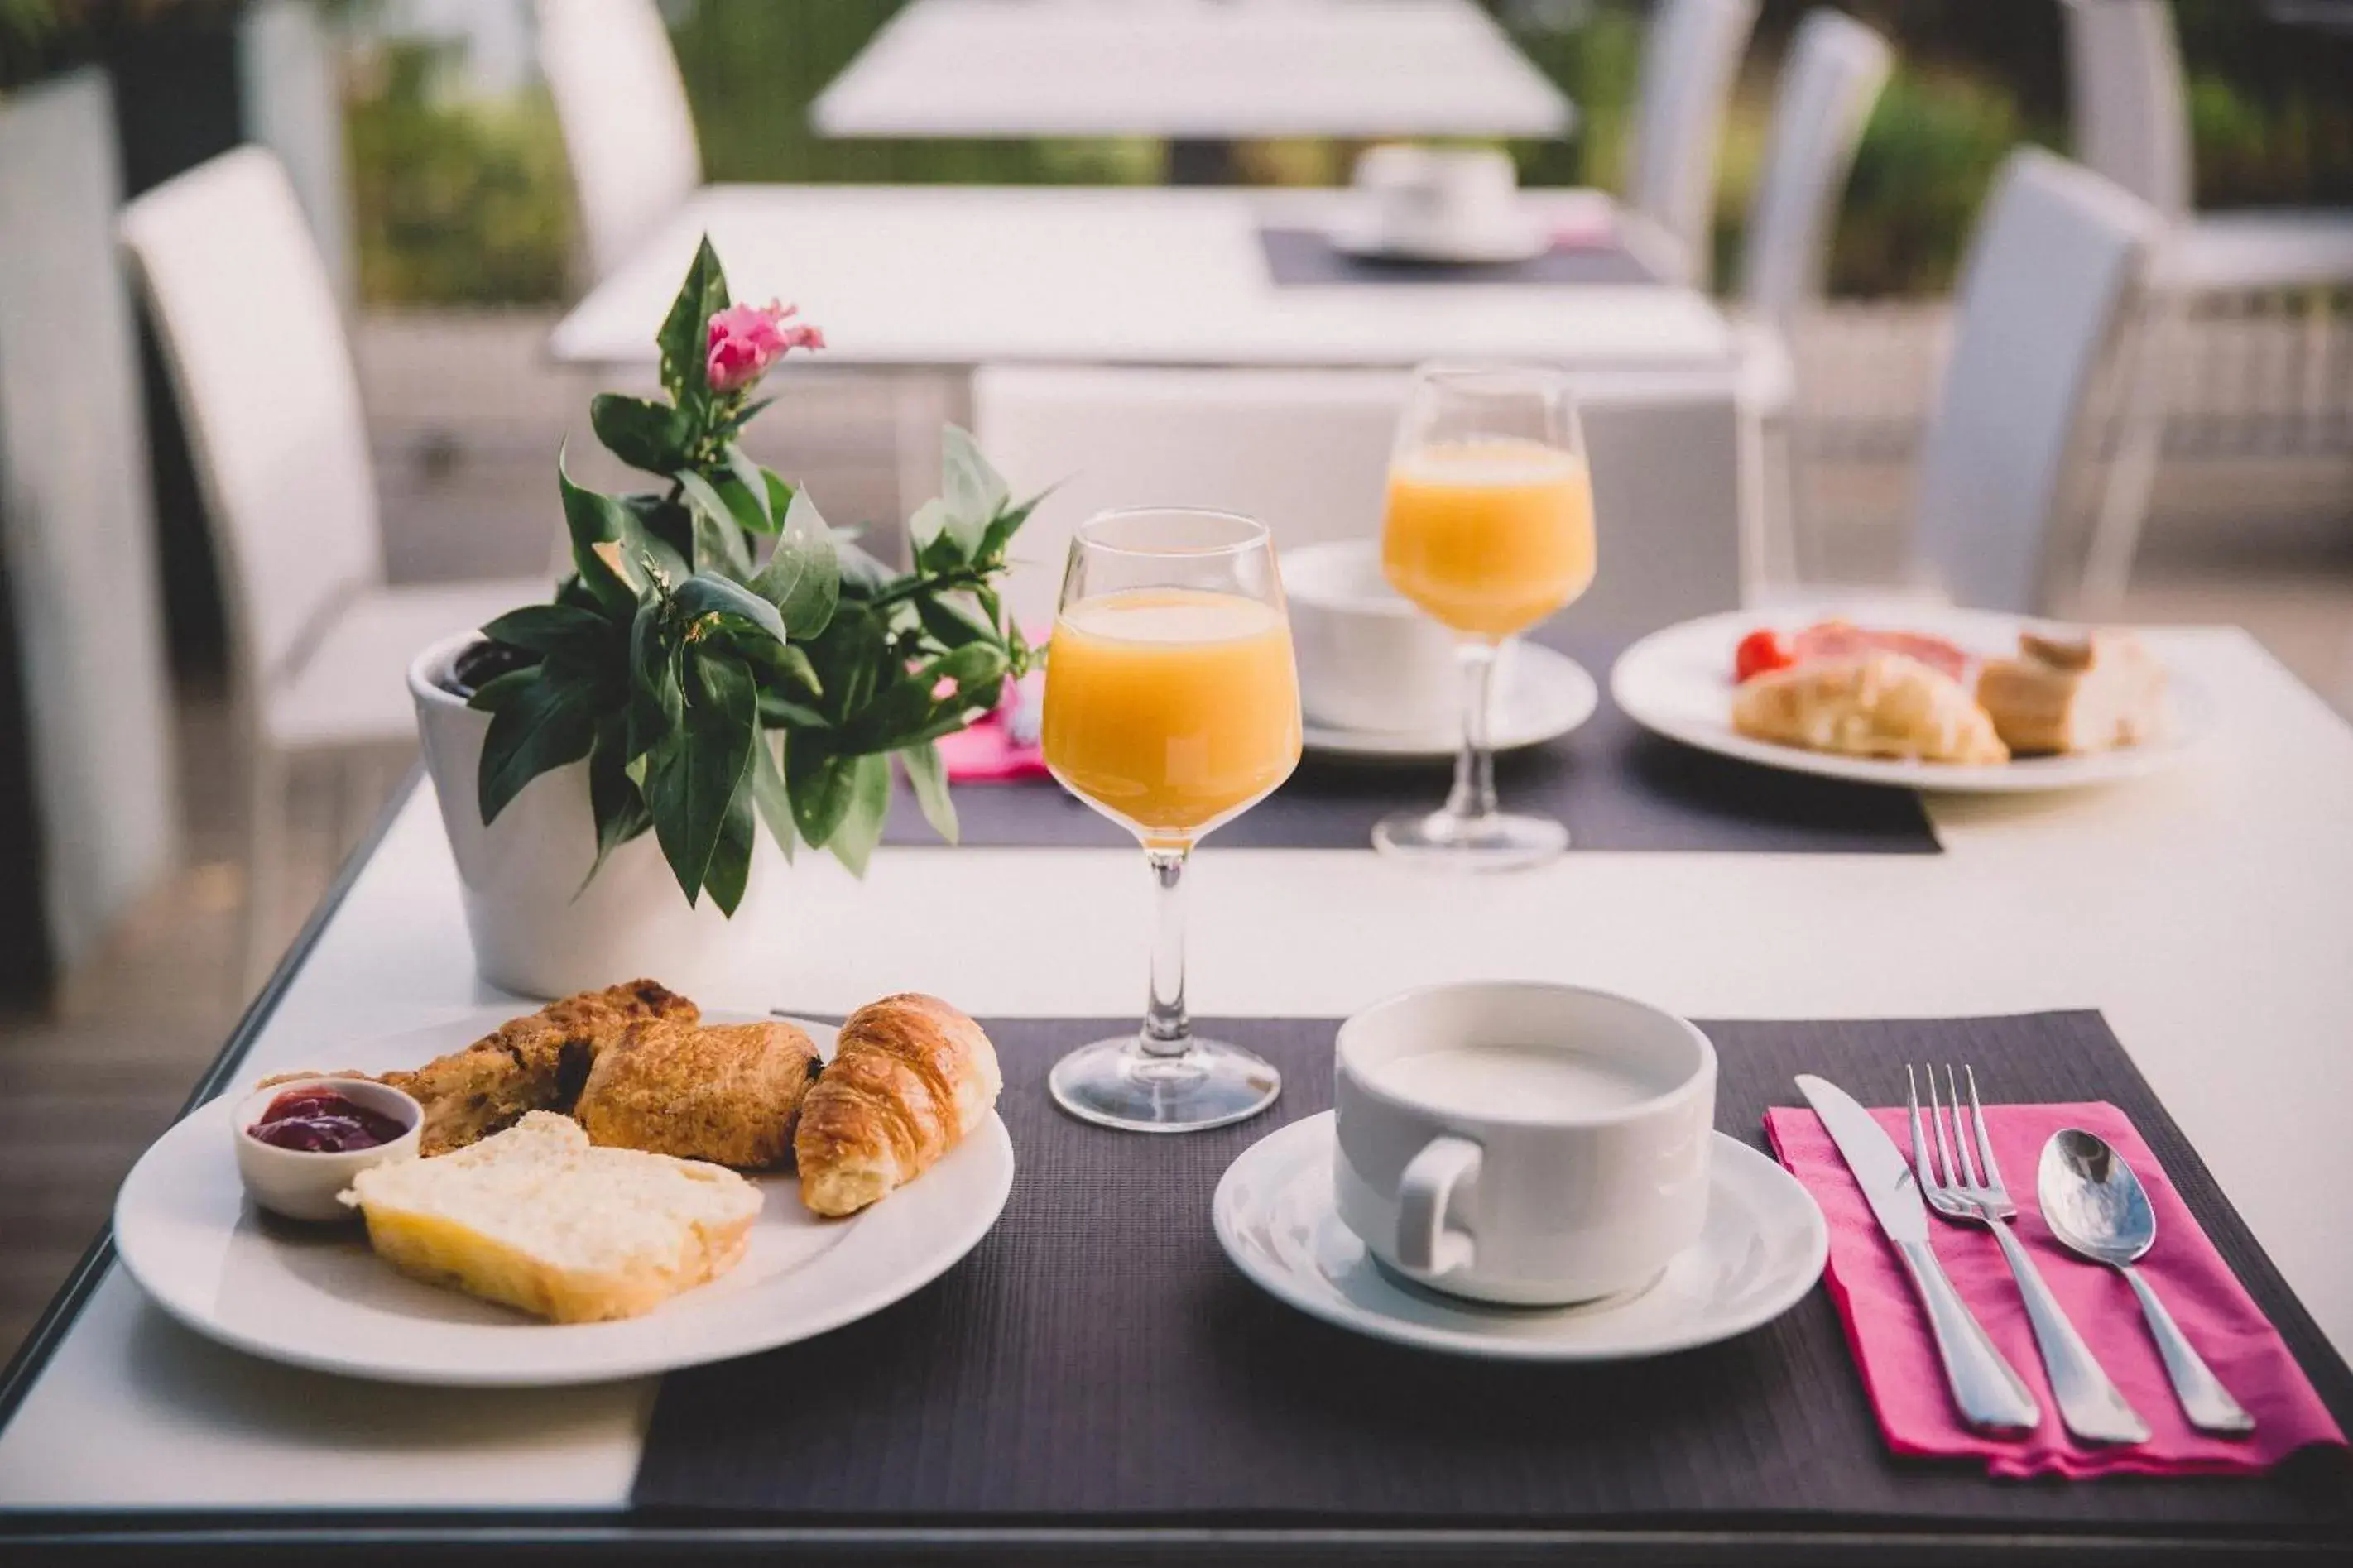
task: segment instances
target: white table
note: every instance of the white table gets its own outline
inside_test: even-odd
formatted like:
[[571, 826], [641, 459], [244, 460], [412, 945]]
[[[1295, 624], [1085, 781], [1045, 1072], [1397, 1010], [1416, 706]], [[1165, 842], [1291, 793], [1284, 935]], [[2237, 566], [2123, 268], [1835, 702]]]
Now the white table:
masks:
[[990, 138], [1150, 136], [1204, 142], [1256, 137], [1562, 136], [1574, 121], [1570, 102], [1519, 52], [1488, 14], [1468, 0], [917, 0], [885, 26], [811, 106], [812, 123], [825, 136]]
[[[1725, 369], [1736, 351], [1726, 321], [1702, 293], [1680, 286], [1422, 282], [1279, 286], [1270, 277], [1258, 236], [1260, 226], [1327, 226], [1353, 209], [1347, 191], [1240, 192], [1142, 187], [716, 186], [702, 189], [556, 325], [549, 350], [561, 362], [603, 367], [651, 366], [654, 337], [702, 236], [712, 238], [738, 300], [785, 299], [825, 331], [828, 349], [798, 364], [957, 367], [1008, 362], [1247, 365], [1404, 365], [1443, 355], [1546, 360], [1577, 368]], [[1529, 193], [1530, 208], [1564, 223], [1590, 220], [1597, 198], [1591, 192]], [[1615, 218], [1631, 248], [1652, 243], [1651, 230], [1622, 210]]]
[[[2158, 650], [2214, 698], [2221, 728], [2210, 752], [2185, 771], [2101, 795], [1930, 802], [1944, 856], [1571, 855], [1532, 874], [1461, 881], [1416, 872], [1363, 852], [1205, 851], [1192, 873], [1192, 995], [1203, 1015], [1338, 1016], [1407, 984], [1504, 973], [1599, 984], [1704, 1017], [1949, 1016], [2097, 1006], [2339, 1352], [2353, 1352], [2353, 732], [2242, 632], [2206, 628], [2155, 636]], [[284, 1524], [311, 1508], [361, 1509], [393, 1516], [484, 1509], [523, 1535], [617, 1526], [651, 1395], [649, 1384], [527, 1394], [388, 1390], [276, 1368], [212, 1346], [168, 1322], [102, 1258], [13, 1411], [0, 1401], [0, 1558], [36, 1510], [99, 1510], [118, 1525], [172, 1510], [247, 1510]], [[795, 871], [796, 900], [714, 1005], [840, 1012], [896, 989], [935, 990], [981, 1016], [1106, 1016], [1130, 1010], [1142, 990], [1149, 912], [1145, 869], [1132, 852], [883, 849], [861, 886], [820, 857]], [[404, 1029], [498, 1000], [476, 983], [435, 803], [420, 785], [257, 1016], [233, 1079], [320, 1063], [338, 1037]], [[996, 910], [931, 950], [907, 939], [944, 910]]]

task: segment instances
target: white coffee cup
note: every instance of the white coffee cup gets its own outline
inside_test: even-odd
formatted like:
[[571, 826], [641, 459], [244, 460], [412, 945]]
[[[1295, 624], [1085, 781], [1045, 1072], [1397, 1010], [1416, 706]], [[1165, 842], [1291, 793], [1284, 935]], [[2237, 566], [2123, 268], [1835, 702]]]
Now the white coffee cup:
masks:
[[1509, 155], [1491, 148], [1438, 148], [1402, 143], [1374, 146], [1360, 156], [1353, 172], [1355, 187], [1368, 199], [1372, 237], [1398, 249], [1439, 251], [1490, 237], [1509, 227], [1516, 211], [1516, 171]]
[[[1361, 540], [1314, 544], [1285, 552], [1281, 563], [1304, 715], [1314, 724], [1361, 731], [1420, 732], [1459, 725], [1462, 706], [1462, 682], [1453, 633], [1397, 593], [1383, 575], [1377, 541]], [[1493, 686], [1499, 710], [1517, 664], [1514, 644], [1502, 648]]]
[[1642, 1290], [1699, 1237], [1705, 1219], [1716, 1074], [1714, 1047], [1694, 1025], [1663, 1010], [1607, 993], [1552, 984], [1493, 982], [1435, 986], [1399, 994], [1346, 1020], [1337, 1035], [1335, 1186], [1339, 1216], [1384, 1266], [1434, 1289], [1488, 1301], [1532, 1305], [1586, 1301]]

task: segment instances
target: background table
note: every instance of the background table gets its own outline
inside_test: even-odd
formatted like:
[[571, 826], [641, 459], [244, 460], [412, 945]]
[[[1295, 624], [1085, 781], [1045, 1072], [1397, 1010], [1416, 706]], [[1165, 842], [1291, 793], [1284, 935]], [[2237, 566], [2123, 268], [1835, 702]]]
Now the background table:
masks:
[[[1572, 856], [1535, 872], [1490, 879], [1434, 878], [1358, 851], [1205, 851], [1192, 871], [1192, 997], [1204, 1015], [1340, 1016], [1402, 985], [1509, 974], [1601, 984], [1704, 1017], [1953, 1016], [2097, 1006], [2340, 1352], [2353, 1346], [2353, 1154], [2343, 1130], [2352, 1099], [2353, 733], [2241, 632], [2198, 629], [2153, 636], [2158, 649], [2211, 698], [2221, 728], [2208, 756], [2176, 773], [2100, 794], [1930, 803], [1947, 853], [1936, 857]], [[379, 1387], [279, 1369], [209, 1345], [169, 1323], [102, 1255], [47, 1333], [0, 1431], [0, 1557], [34, 1531], [241, 1530], [349, 1542], [354, 1515], [393, 1545], [417, 1537], [628, 1545], [626, 1500], [652, 1385], [489, 1395]], [[808, 858], [733, 984], [700, 999], [712, 1005], [839, 1013], [894, 989], [934, 990], [980, 1015], [1068, 1016], [1119, 1014], [1140, 997], [1147, 943], [1148, 883], [1134, 852], [883, 849], [861, 887], [824, 858]], [[231, 1079], [339, 1058], [338, 1039], [408, 1028], [499, 999], [475, 981], [435, 803], [422, 787], [397, 810], [304, 949], [256, 1005]], [[1776, 1544], [1794, 1561], [1822, 1561], [1839, 1542], [1652, 1542], [1762, 1562]], [[1057, 1546], [1102, 1561], [1117, 1540], [1039, 1531], [1009, 1540], [1016, 1561]], [[1290, 1537], [1173, 1532], [1159, 1544], [1223, 1557]], [[1420, 1541], [1441, 1560], [1537, 1544], [1506, 1536]], [[1326, 1541], [1335, 1554], [1361, 1562], [1384, 1543], [1370, 1535]], [[745, 1531], [710, 1547], [772, 1551], [783, 1532]], [[1947, 1543], [1959, 1561], [1982, 1559], [1983, 1541]], [[1893, 1561], [1896, 1543], [1843, 1543]], [[2075, 1558], [2082, 1546], [2030, 1542]]]
[[917, 0], [885, 26], [810, 107], [813, 124], [825, 136], [989, 138], [1155, 136], [1178, 142], [1173, 174], [1197, 182], [1228, 174], [1230, 140], [1249, 137], [1562, 136], [1574, 121], [1568, 100], [1521, 54], [1486, 12], [1464, 0]]
[[[1355, 209], [1347, 191], [1242, 192], [1133, 187], [717, 186], [703, 188], [556, 325], [549, 348], [558, 361], [601, 367], [651, 367], [654, 336], [703, 234], [711, 237], [739, 300], [785, 299], [824, 330], [828, 348], [810, 364], [955, 367], [1009, 362], [1241, 365], [1402, 366], [1446, 356], [1543, 360], [1579, 369], [1728, 370], [1736, 349], [1725, 319], [1697, 290], [1665, 284], [1556, 285], [1427, 282], [1281, 288], [1271, 279], [1259, 238], [1260, 225], [1326, 227]], [[1530, 210], [1570, 222], [1591, 215], [1590, 192], [1527, 193]], [[1620, 209], [1615, 219], [1630, 247], [1657, 243], [1641, 220]]]

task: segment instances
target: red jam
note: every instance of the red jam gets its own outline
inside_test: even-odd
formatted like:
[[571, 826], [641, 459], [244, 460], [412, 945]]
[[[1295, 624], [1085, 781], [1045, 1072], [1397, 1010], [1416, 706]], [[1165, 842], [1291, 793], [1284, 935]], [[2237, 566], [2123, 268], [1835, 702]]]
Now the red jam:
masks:
[[301, 1152], [343, 1152], [379, 1147], [400, 1139], [408, 1130], [404, 1123], [335, 1092], [313, 1087], [290, 1090], [272, 1101], [259, 1121], [247, 1130], [251, 1136], [274, 1147]]

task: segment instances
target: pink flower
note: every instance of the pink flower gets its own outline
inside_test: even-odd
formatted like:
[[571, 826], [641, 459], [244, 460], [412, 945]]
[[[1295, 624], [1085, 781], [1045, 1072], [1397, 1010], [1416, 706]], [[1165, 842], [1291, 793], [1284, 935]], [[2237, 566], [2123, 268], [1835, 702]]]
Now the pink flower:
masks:
[[818, 328], [802, 323], [786, 324], [797, 310], [773, 300], [765, 308], [736, 303], [712, 315], [708, 325], [706, 370], [709, 385], [722, 394], [737, 392], [757, 381], [774, 363], [792, 348], [818, 349], [825, 345]]

